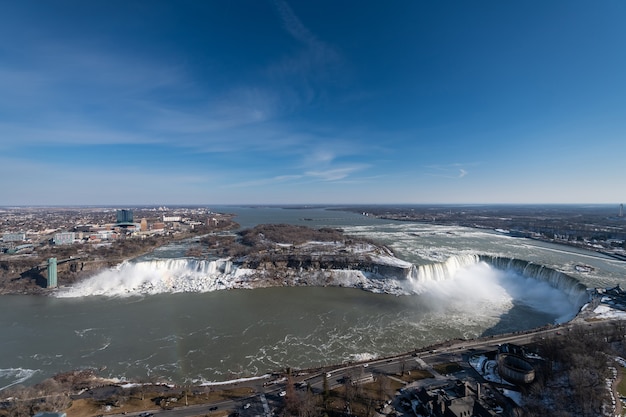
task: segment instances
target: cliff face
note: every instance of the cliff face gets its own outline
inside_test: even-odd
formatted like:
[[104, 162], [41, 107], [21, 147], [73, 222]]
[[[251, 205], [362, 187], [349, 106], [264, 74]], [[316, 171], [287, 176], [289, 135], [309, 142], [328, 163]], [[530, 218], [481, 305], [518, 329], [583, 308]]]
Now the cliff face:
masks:
[[[44, 294], [50, 291], [47, 287], [47, 273], [46, 269], [33, 266], [33, 259], [13, 259], [10, 261], [0, 261], [0, 294]], [[62, 285], [70, 285], [99, 271], [114, 266], [117, 262], [102, 259], [98, 260], [82, 261], [78, 260], [64, 263], [58, 265], [58, 272]]]
[[240, 264], [242, 268], [257, 269], [291, 269], [308, 271], [326, 269], [357, 270], [373, 271], [378, 265], [366, 256], [347, 255], [341, 256], [335, 256], [331, 254], [319, 255], [314, 255], [303, 253], [297, 253], [293, 254], [277, 254], [262, 256], [250, 256], [245, 258]]
[[380, 275], [357, 269], [346, 270], [340, 269], [300, 269], [288, 268], [271, 264], [266, 264], [257, 269], [240, 269], [240, 277], [234, 285], [235, 288], [260, 288], [282, 286], [291, 286], [344, 287], [365, 289], [372, 292], [402, 294], [408, 293], [402, 285], [405, 281], [403, 279]]
[[411, 265], [395, 258], [387, 248], [369, 244], [365, 245], [351, 243], [345, 244], [321, 245], [313, 243], [306, 243], [301, 245], [246, 255], [232, 263], [238, 269], [242, 285], [252, 288], [278, 286], [336, 286], [361, 288], [376, 292], [397, 292], [409, 273]]
[[307, 271], [330, 270], [359, 270], [366, 273], [390, 275], [399, 277], [406, 277], [410, 264], [396, 259], [389, 248], [368, 242], [355, 242], [351, 240], [323, 242], [306, 242], [296, 245], [282, 245], [278, 244], [268, 249], [266, 245], [262, 250], [254, 251], [238, 258], [235, 262], [242, 268], [271, 270], [269, 269], [292, 269], [300, 272]]

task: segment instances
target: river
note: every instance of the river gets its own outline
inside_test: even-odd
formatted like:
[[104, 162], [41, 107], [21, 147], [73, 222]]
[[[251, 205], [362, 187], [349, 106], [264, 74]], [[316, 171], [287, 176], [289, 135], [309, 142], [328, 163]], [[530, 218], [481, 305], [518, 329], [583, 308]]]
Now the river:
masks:
[[[454, 338], [468, 338], [530, 328], [571, 318], [579, 307], [561, 290], [538, 280], [494, 268], [481, 262], [463, 266], [450, 279], [418, 281], [413, 295], [376, 294], [352, 288], [276, 288], [185, 293], [129, 294], [125, 296], [85, 296], [65, 298], [29, 296], [2, 296], [0, 307], [0, 325], [4, 332], [0, 344], [0, 390], [19, 383], [32, 384], [59, 372], [80, 368], [97, 368], [101, 375], [114, 378], [189, 383], [224, 380], [258, 375], [288, 366], [297, 368], [323, 365], [390, 355]], [[573, 276], [587, 286], [611, 286], [622, 282], [626, 272], [626, 264], [589, 252], [473, 229], [378, 220], [352, 213], [319, 209], [294, 209], [222, 207], [219, 211], [237, 213], [236, 220], [245, 228], [260, 223], [289, 223], [343, 228], [347, 233], [371, 237], [390, 246], [399, 258], [420, 265], [444, 262], [451, 257], [475, 254], [484, 254], [523, 259], [543, 264]], [[187, 243], [178, 243], [158, 250], [136, 262], [181, 257], [186, 252]], [[581, 263], [593, 266], [594, 271], [584, 274], [577, 272], [573, 266]], [[121, 276], [122, 281], [134, 278]]]

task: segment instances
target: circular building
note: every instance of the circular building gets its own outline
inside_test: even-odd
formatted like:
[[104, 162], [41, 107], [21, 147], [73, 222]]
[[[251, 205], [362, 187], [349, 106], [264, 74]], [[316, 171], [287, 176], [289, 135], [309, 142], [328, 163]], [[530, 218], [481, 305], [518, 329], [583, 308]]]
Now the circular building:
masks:
[[498, 371], [503, 378], [512, 383], [519, 384], [527, 384], [533, 381], [535, 377], [535, 371], [532, 365], [528, 361], [521, 357], [513, 354], [499, 353], [497, 357]]

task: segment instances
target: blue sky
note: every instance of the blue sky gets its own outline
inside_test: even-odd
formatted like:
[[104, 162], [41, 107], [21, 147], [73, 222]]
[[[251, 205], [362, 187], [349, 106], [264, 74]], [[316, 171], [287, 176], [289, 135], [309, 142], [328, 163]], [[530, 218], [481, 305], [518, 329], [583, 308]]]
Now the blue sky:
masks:
[[624, 1], [399, 1], [386, 3], [355, 1], [94, 1], [0, 2], [0, 205], [148, 204], [551, 203], [618, 203], [626, 201], [626, 5]]

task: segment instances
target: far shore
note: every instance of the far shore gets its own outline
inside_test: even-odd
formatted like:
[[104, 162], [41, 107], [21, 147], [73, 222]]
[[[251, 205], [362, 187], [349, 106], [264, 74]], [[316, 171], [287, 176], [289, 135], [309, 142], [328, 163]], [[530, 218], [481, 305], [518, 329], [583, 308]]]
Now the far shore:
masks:
[[66, 261], [58, 266], [58, 286], [69, 286], [125, 262], [141, 257], [169, 244], [189, 239], [200, 238], [205, 235], [212, 233], [237, 229], [239, 225], [230, 219], [231, 215], [224, 215], [230, 220], [224, 220], [219, 227], [201, 227], [185, 232], [181, 232], [164, 235], [156, 235], [145, 238], [128, 238], [113, 242], [110, 246], [94, 248], [88, 244], [78, 244], [59, 246], [48, 246], [33, 256], [33, 254], [0, 255], [0, 295], [48, 295], [57, 288], [46, 288], [47, 281], [45, 264], [49, 258], [54, 257]]

